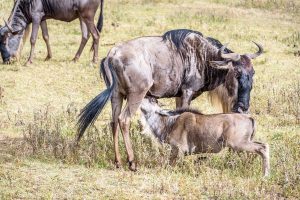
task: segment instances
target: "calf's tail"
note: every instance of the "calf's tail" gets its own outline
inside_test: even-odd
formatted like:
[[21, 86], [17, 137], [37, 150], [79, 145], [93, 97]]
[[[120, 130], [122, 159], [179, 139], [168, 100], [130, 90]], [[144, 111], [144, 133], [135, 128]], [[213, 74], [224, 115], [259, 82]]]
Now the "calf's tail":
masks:
[[78, 128], [77, 132], [78, 132], [77, 142], [80, 141], [80, 140], [84, 133], [87, 128], [91, 125], [92, 125], [99, 115], [110, 98], [116, 86], [116, 77], [115, 72], [110, 62], [106, 62], [108, 63], [108, 67], [109, 71], [104, 69], [105, 57], [101, 62], [101, 70], [102, 72], [107, 85], [107, 89], [103, 91], [88, 103], [81, 111], [79, 115], [79, 119], [77, 123]]

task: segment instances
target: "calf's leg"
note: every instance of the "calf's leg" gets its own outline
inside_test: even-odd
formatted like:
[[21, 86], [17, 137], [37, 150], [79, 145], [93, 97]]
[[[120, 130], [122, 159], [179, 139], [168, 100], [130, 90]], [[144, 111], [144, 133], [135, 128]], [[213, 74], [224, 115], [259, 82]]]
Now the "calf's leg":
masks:
[[230, 146], [235, 150], [242, 151], [246, 151], [255, 153], [259, 154], [262, 158], [262, 163], [263, 161], [262, 168], [262, 169], [264, 176], [268, 176], [269, 174], [270, 169], [269, 156], [269, 148], [268, 144], [266, 144], [258, 142], [251, 142], [253, 141], [241, 144], [240, 144], [237, 146]]
[[181, 97], [177, 97], [175, 98], [176, 102], [176, 108], [181, 108], [182, 106], [182, 98]]
[[180, 151], [178, 147], [179, 146], [173, 145], [171, 147], [171, 153], [169, 163], [171, 166], [175, 166], [177, 160], [179, 156], [179, 151]]
[[183, 92], [181, 99], [181, 100], [177, 100], [176, 103], [176, 108], [177, 106], [177, 101], [178, 101], [178, 105], [181, 104], [181, 107], [184, 108], [188, 108], [190, 105], [194, 92], [192, 90], [188, 89], [185, 89], [181, 92]]

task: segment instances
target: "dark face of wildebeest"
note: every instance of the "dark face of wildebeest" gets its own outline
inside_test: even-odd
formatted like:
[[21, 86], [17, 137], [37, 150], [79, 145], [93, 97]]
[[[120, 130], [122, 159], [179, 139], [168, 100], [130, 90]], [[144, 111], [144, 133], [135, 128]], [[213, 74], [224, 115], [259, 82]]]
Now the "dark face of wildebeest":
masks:
[[19, 47], [21, 39], [22, 39], [24, 31], [13, 31], [11, 27], [5, 22], [5, 26], [1, 26], [0, 24], [0, 51], [3, 62], [6, 64], [10, 63], [11, 58], [15, 55]]
[[[225, 69], [228, 69], [228, 74], [224, 85], [227, 90], [227, 93], [229, 97], [232, 97], [233, 101], [230, 109], [232, 112], [245, 113], [249, 112], [250, 102], [250, 94], [252, 89], [254, 72], [255, 73], [251, 60], [257, 57], [262, 54], [263, 50], [262, 46], [254, 42], [259, 49], [256, 53], [252, 54], [247, 54], [239, 55], [234, 53], [221, 44], [219, 41], [212, 38], [207, 39], [214, 45], [220, 48], [222, 52], [220, 56], [225, 59], [222, 61], [213, 62], [219, 67], [223, 65]], [[219, 95], [222, 95], [222, 92], [219, 92]], [[224, 98], [230, 99], [226, 97]]]
[[8, 35], [7, 33], [7, 29], [4, 25], [4, 27], [0, 26], [0, 50], [2, 59], [4, 63], [8, 63], [10, 60], [10, 54], [7, 49], [7, 42], [6, 44]]
[[241, 58], [239, 62], [233, 64], [236, 69], [236, 77], [238, 82], [237, 97], [235, 105], [234, 103], [233, 111], [241, 113], [249, 111], [250, 93], [252, 89], [253, 81], [254, 70], [249, 57], [245, 55], [244, 54]]

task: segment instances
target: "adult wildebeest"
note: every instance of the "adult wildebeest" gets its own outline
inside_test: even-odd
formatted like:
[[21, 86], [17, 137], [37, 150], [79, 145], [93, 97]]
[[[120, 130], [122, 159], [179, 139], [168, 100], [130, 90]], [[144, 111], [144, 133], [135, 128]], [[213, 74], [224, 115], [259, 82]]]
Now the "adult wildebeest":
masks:
[[[130, 120], [138, 108], [143, 98], [147, 95], [157, 98], [172, 97], [179, 97], [181, 102], [176, 105], [182, 107], [188, 107], [192, 99], [198, 97], [202, 92], [212, 90], [223, 83], [231, 96], [236, 96], [236, 101], [231, 109], [235, 112], [247, 111], [249, 107], [250, 92], [252, 87], [252, 79], [254, 71], [250, 60], [258, 56], [262, 53], [262, 47], [258, 44], [259, 50], [256, 54], [250, 54], [240, 55], [236, 53], [224, 53], [225, 45], [220, 50], [208, 40], [199, 32], [185, 29], [169, 31], [162, 36], [143, 37], [132, 40], [116, 46], [110, 50], [106, 58], [101, 61], [101, 69], [108, 88], [92, 100], [82, 111], [78, 122], [79, 126], [78, 141], [88, 126], [93, 123], [103, 108], [107, 101], [111, 98], [112, 108], [112, 128], [114, 140], [115, 156], [116, 166], [120, 166], [120, 157], [118, 143], [118, 134], [117, 127], [119, 122], [128, 156], [129, 167], [132, 171], [136, 169], [132, 147], [129, 136], [129, 130]], [[127, 100], [125, 107], [121, 113], [123, 99]]]
[[270, 167], [269, 164], [269, 148], [268, 144], [253, 141], [255, 130], [254, 120], [247, 115], [234, 113], [235, 114], [219, 114], [205, 115], [196, 110], [190, 109], [182, 109], [171, 111], [162, 110], [157, 104], [157, 100], [154, 98], [146, 98], [142, 101], [141, 110], [152, 132], [160, 141], [171, 145], [171, 152], [170, 163], [174, 165], [179, 155], [185, 155], [201, 153], [219, 153], [223, 148], [228, 147], [236, 151], [246, 151], [256, 153], [262, 157], [263, 163], [263, 167], [262, 167], [264, 176], [268, 176]]
[[[42, 34], [47, 46], [48, 54], [46, 60], [52, 57], [49, 41], [48, 29], [47, 28], [46, 19], [54, 19], [69, 22], [79, 18], [82, 32], [82, 37], [80, 46], [73, 60], [77, 62], [86, 44], [91, 32], [93, 39], [93, 45], [92, 47], [94, 51], [93, 62], [96, 62], [98, 58], [99, 32], [101, 32], [103, 21], [103, 0], [63, 0], [65, 1], [57, 0], [16, 0], [10, 18], [4, 27], [0, 30], [0, 43], [2, 55], [8, 53], [9, 49], [3, 49], [9, 41], [8, 40], [16, 39], [17, 42], [11, 44], [12, 46], [12, 51], [17, 50], [21, 40], [11, 35], [22, 34], [28, 25], [32, 22], [32, 31], [30, 40], [31, 44], [31, 51], [27, 63], [32, 63], [37, 35], [39, 26], [41, 26]], [[97, 25], [96, 27], [94, 23], [94, 17], [99, 5], [100, 7], [100, 13]]]

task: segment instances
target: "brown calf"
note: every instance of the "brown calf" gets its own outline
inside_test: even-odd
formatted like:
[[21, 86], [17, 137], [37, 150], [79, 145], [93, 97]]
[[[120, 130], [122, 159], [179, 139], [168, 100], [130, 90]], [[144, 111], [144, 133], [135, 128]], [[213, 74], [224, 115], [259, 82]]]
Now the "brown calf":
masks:
[[246, 151], [256, 153], [262, 157], [263, 163], [263, 175], [268, 177], [270, 168], [269, 163], [269, 148], [268, 144], [252, 141], [255, 131], [254, 120], [246, 114], [222, 114], [202, 115], [199, 111], [188, 109], [184, 109], [172, 111], [166, 111], [161, 109], [157, 104], [157, 100], [153, 98], [146, 98], [142, 101], [141, 108], [142, 112], [153, 134], [163, 142], [170, 144], [172, 148], [171, 153], [170, 163], [174, 164], [179, 154], [215, 153], [220, 152], [223, 148], [228, 147], [236, 151]]

